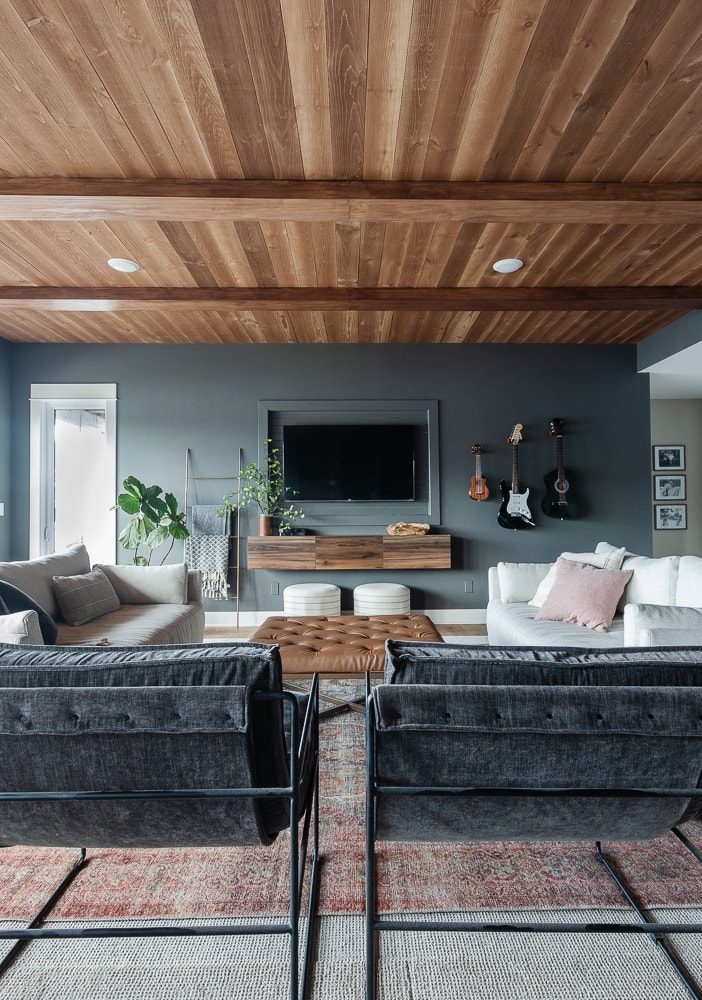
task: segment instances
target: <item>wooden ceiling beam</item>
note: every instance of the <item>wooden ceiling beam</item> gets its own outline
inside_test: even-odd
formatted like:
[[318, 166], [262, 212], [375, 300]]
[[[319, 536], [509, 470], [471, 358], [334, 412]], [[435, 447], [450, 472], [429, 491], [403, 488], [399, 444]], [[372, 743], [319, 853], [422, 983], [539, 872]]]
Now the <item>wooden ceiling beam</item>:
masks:
[[702, 287], [650, 287], [523, 288], [367, 288], [229, 287], [221, 288], [183, 287], [133, 288], [29, 287], [0, 286], [0, 311], [15, 309], [42, 311], [347, 311], [355, 312], [374, 311], [510, 312], [515, 311], [612, 311], [690, 310], [702, 308]]
[[544, 222], [552, 224], [698, 224], [702, 222], [702, 184], [596, 183], [504, 183], [341, 181], [229, 181], [132, 179], [120, 180], [40, 178], [0, 178], [0, 221], [165, 220], [185, 222], [224, 220], [237, 221], [320, 221], [479, 222]]

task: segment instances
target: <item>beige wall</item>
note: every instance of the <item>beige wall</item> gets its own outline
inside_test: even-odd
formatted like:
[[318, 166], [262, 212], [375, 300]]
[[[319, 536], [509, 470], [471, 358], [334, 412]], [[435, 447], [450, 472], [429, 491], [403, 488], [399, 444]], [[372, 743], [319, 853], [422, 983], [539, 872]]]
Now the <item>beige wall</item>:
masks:
[[[651, 400], [651, 445], [684, 445], [686, 450], [686, 467], [684, 471], [686, 483], [687, 530], [652, 530], [653, 536], [652, 552], [655, 557], [673, 554], [687, 554], [702, 555], [702, 399], [680, 399], [662, 400]], [[653, 479], [651, 491], [653, 497]]]

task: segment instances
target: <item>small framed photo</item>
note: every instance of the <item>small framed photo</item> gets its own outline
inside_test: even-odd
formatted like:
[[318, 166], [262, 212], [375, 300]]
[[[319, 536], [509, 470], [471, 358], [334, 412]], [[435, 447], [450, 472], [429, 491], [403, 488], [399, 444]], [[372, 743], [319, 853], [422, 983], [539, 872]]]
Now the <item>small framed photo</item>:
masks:
[[654, 475], [654, 501], [681, 501], [686, 500], [686, 476], [675, 474]]
[[655, 529], [664, 530], [687, 529], [686, 505], [682, 504], [661, 504], [655, 506]]
[[685, 446], [679, 445], [666, 445], [662, 446], [654, 446], [653, 453], [654, 471], [673, 471], [685, 469]]

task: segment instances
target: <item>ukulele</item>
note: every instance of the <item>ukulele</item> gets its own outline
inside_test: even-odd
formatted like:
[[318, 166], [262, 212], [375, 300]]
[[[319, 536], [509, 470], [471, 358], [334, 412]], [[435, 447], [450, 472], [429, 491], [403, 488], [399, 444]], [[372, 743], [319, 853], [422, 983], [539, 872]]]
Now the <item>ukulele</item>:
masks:
[[552, 471], [544, 477], [547, 490], [542, 502], [542, 510], [547, 516], [562, 519], [576, 518], [578, 514], [578, 507], [571, 491], [570, 484], [566, 478], [564, 470], [563, 453], [563, 420], [555, 417], [550, 423], [550, 435], [556, 437], [557, 453], [557, 469]]
[[518, 423], [514, 427], [508, 442], [512, 444], [512, 480], [510, 489], [504, 479], [500, 484], [500, 489], [503, 499], [497, 518], [498, 522], [502, 527], [512, 529], [522, 529], [535, 526], [528, 505], [529, 488], [520, 493], [518, 475], [518, 445], [521, 439], [522, 424]]
[[468, 494], [470, 498], [477, 501], [481, 501], [485, 500], [489, 497], [490, 493], [487, 487], [485, 478], [482, 476], [481, 465], [481, 458], [482, 450], [480, 444], [474, 444], [471, 451], [475, 456], [475, 475], [471, 477], [471, 483]]

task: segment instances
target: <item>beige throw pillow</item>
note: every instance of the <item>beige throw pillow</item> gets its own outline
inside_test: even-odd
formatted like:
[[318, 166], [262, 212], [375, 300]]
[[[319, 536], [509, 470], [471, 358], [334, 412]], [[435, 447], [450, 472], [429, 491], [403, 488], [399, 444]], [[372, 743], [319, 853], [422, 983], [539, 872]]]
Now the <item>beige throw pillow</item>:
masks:
[[87, 573], [71, 576], [54, 576], [53, 580], [56, 599], [63, 619], [68, 625], [79, 626], [119, 608], [120, 601], [112, 585], [103, 572], [97, 568]]
[[555, 582], [544, 603], [535, 616], [536, 620], [550, 620], [574, 623], [599, 631], [607, 631], [612, 622], [619, 600], [633, 572], [596, 568], [591, 565], [560, 557], [556, 564]]
[[188, 566], [184, 563], [155, 566], [115, 565], [95, 564], [95, 568], [102, 569], [114, 588], [122, 604], [188, 604]]

